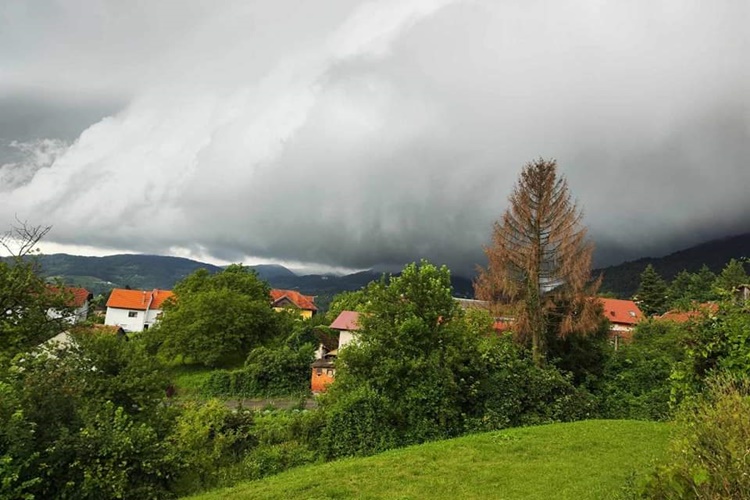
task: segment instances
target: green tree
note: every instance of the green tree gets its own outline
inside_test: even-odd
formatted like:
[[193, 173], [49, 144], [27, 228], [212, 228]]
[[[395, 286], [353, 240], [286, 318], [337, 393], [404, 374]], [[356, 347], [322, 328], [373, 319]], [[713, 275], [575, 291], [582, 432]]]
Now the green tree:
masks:
[[[491, 302], [496, 309], [509, 307], [515, 318], [515, 333], [531, 345], [534, 360], [538, 367], [546, 358], [545, 337], [553, 321], [552, 315], [560, 316], [554, 323], [558, 327], [557, 335], [564, 336], [574, 332], [587, 332], [596, 328], [599, 322], [600, 312], [595, 301], [589, 300], [596, 292], [599, 282], [591, 283], [591, 260], [593, 245], [587, 240], [585, 227], [581, 224], [582, 214], [572, 200], [565, 178], [557, 173], [557, 162], [539, 159], [525, 165], [509, 200], [510, 204], [501, 221], [495, 222], [491, 245], [484, 249], [489, 262], [486, 269], [480, 268], [475, 288], [477, 296]], [[556, 307], [560, 304], [568, 304], [566, 308]]]
[[683, 269], [681, 272], [677, 274], [670, 284], [668, 290], [668, 303], [670, 308], [685, 310], [690, 308], [691, 304], [691, 288], [693, 280], [692, 274]]
[[735, 259], [731, 259], [716, 279], [716, 286], [721, 289], [727, 292], [733, 292], [737, 286], [750, 283], [750, 278], [748, 278], [743, 262], [739, 261]]
[[168, 486], [180, 469], [178, 457], [172, 456], [163, 444], [171, 431], [175, 409], [163, 405], [166, 381], [152, 357], [146, 354], [139, 342], [90, 331], [75, 336], [71, 346], [48, 353], [42, 350], [16, 360], [5, 383], [0, 382], [0, 418], [0, 433], [0, 469], [11, 467], [10, 475], [4, 475], [0, 492], [13, 491], [36, 498], [151, 498], [169, 496]]
[[205, 270], [197, 270], [174, 287], [175, 298], [165, 304], [162, 318], [158, 326], [144, 334], [150, 344], [158, 349], [160, 353], [170, 358], [179, 355], [209, 366], [217, 366], [232, 356], [243, 360], [252, 348], [272, 340], [281, 333], [279, 329], [283, 322], [282, 316], [275, 313], [270, 306], [269, 293], [270, 289], [266, 283], [258, 279], [254, 271], [239, 265], [233, 265], [212, 276]]
[[323, 403], [329, 422], [323, 437], [325, 453], [333, 456], [357, 453], [371, 453], [388, 447], [454, 435], [460, 432], [464, 416], [473, 403], [471, 386], [476, 382], [477, 367], [472, 363], [478, 359], [478, 332], [472, 329], [453, 298], [449, 270], [424, 261], [406, 266], [400, 276], [391, 278], [388, 283], [383, 280], [368, 288], [368, 304], [362, 316], [362, 328], [358, 333], [359, 341], [342, 349], [338, 360], [336, 381], [329, 390]]
[[[7, 366], [13, 356], [36, 346], [64, 330], [67, 325], [63, 317], [71, 308], [65, 304], [67, 298], [64, 293], [52, 293], [38, 271], [34, 256], [36, 245], [49, 231], [51, 227], [33, 226], [21, 221], [0, 237], [0, 244], [11, 256], [5, 259], [0, 259], [0, 323], [0, 368]], [[61, 313], [61, 317], [50, 318], [46, 312], [50, 309], [54, 309]]]
[[716, 280], [716, 275], [704, 264], [698, 272], [693, 274], [692, 277], [690, 289], [690, 299], [698, 303], [702, 303], [718, 299], [718, 296], [714, 287]]
[[650, 263], [641, 274], [640, 286], [637, 293], [638, 303], [640, 308], [646, 316], [651, 316], [664, 313], [667, 309], [668, 291], [668, 287], [666, 283]]

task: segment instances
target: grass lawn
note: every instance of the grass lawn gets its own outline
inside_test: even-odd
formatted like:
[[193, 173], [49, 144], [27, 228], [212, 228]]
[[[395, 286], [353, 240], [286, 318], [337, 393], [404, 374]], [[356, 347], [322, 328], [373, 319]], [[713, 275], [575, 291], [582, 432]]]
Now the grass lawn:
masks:
[[438, 499], [572, 499], [576, 500], [616, 498], [630, 475], [642, 476], [652, 461], [663, 456], [669, 437], [669, 424], [651, 422], [599, 420], [514, 429], [480, 434], [396, 450], [365, 458], [348, 459], [296, 469], [261, 480], [243, 483], [233, 488], [215, 490], [192, 498], [196, 500], [233, 499], [359, 498]]
[[199, 398], [201, 387], [215, 369], [206, 367], [202, 365], [182, 365], [176, 364], [168, 368], [168, 372], [174, 383], [177, 393], [177, 397], [182, 398]]

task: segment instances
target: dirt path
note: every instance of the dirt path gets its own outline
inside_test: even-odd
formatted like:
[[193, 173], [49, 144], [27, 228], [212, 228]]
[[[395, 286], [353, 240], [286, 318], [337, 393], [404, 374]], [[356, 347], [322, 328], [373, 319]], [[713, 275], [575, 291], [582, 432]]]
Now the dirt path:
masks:
[[[300, 399], [279, 398], [259, 399], [252, 399], [244, 398], [242, 399], [232, 399], [225, 401], [226, 406], [233, 409], [243, 408], [255, 410], [259, 410], [271, 407], [278, 409], [291, 409], [299, 407]], [[313, 398], [309, 398], [304, 401], [302, 408], [309, 410], [317, 408], [317, 401]]]

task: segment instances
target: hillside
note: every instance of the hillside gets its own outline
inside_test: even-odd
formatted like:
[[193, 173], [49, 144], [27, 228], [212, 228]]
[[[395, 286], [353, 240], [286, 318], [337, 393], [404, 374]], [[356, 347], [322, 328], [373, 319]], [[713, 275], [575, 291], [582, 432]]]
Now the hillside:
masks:
[[733, 258], [750, 257], [750, 233], [748, 233], [707, 242], [657, 258], [648, 257], [593, 271], [595, 275], [602, 273], [604, 277], [601, 288], [601, 292], [610, 292], [622, 298], [629, 298], [636, 292], [640, 283], [640, 275], [648, 264], [652, 264], [659, 274], [666, 280], [670, 280], [682, 270], [697, 272], [704, 263], [715, 273], [720, 272], [729, 260]]
[[616, 498], [631, 476], [643, 477], [651, 462], [663, 456], [669, 436], [669, 426], [663, 423], [632, 421], [603, 421], [599, 420], [513, 429], [475, 435], [396, 450], [365, 458], [349, 459], [291, 470], [262, 480], [243, 483], [235, 487], [213, 491], [191, 498], [195, 500], [234, 499], [350, 498], [376, 499], [381, 498], [490, 499], [531, 499], [546, 498], [582, 500], [591, 499]]
[[[151, 255], [126, 254], [101, 257], [78, 256], [63, 254], [38, 256], [43, 274], [49, 277], [61, 279], [65, 284], [83, 286], [96, 294], [103, 293], [115, 287], [130, 287], [136, 289], [170, 289], [181, 279], [200, 268], [204, 268], [212, 272], [220, 271], [221, 267], [185, 258]], [[343, 291], [356, 290], [381, 277], [381, 272], [365, 271], [342, 276], [330, 275], [309, 275], [299, 276], [283, 266], [277, 265], [248, 266], [254, 270], [274, 288], [296, 289], [304, 293], [319, 296], [318, 305], [325, 307], [334, 295]], [[452, 280], [456, 295], [471, 296], [473, 292], [471, 279], [455, 276]]]

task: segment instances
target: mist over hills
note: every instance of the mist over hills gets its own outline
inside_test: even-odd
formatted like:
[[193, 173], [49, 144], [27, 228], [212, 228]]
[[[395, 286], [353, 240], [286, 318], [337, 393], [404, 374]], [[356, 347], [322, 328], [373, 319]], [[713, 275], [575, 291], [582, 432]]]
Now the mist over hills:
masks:
[[[629, 297], [636, 293], [640, 283], [640, 275], [649, 263], [653, 265], [656, 270], [665, 280], [670, 281], [681, 271], [696, 272], [705, 264], [715, 273], [719, 273], [732, 258], [739, 259], [750, 256], [750, 232], [705, 242], [698, 245], [674, 252], [662, 257], [646, 257], [612, 266], [595, 270], [594, 275], [603, 274], [601, 292], [609, 292], [623, 298]], [[748, 271], [748, 264], [744, 266]]]
[[[128, 287], [136, 289], [171, 289], [179, 281], [197, 269], [204, 268], [213, 273], [223, 269], [218, 266], [185, 258], [153, 255], [128, 254], [99, 257], [80, 256], [63, 254], [37, 256], [43, 274], [50, 278], [58, 278], [67, 284], [85, 287], [95, 294], [105, 293], [111, 289]], [[683, 269], [693, 273], [705, 264], [717, 274], [731, 258], [750, 257], [750, 233], [710, 241], [660, 257], [647, 257], [595, 270], [594, 275], [603, 274], [601, 290], [623, 298], [631, 297], [639, 287], [640, 275], [648, 264], [652, 264], [664, 279], [670, 280]], [[319, 305], [325, 307], [332, 297], [339, 292], [359, 289], [382, 276], [382, 270], [368, 270], [341, 276], [326, 274], [299, 275], [281, 265], [266, 264], [249, 267], [255, 270], [261, 279], [267, 280], [272, 287], [298, 290], [304, 293], [317, 296]], [[472, 277], [452, 275], [455, 296], [473, 297]]]

